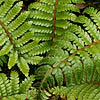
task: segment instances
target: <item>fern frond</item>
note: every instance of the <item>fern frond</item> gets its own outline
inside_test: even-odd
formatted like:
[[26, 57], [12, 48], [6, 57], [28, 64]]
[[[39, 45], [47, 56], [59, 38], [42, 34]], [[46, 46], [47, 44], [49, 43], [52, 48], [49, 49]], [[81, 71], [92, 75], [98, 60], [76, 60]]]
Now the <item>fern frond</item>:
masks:
[[95, 85], [91, 84], [93, 85], [89, 84], [81, 84], [83, 85], [78, 85], [70, 87], [64, 87], [62, 86], [61, 88], [57, 87], [54, 88], [49, 91], [56, 95], [60, 95], [60, 97], [64, 99], [65, 98], [67, 98], [69, 100], [77, 100], [75, 99], [80, 100], [99, 100], [100, 96], [99, 93], [100, 95], [100, 90], [99, 85]]
[[96, 25], [97, 25], [99, 29], [100, 27], [99, 28], [100, 22], [99, 18], [100, 20], [99, 15], [100, 17], [99, 12], [100, 14], [99, 10], [98, 12], [97, 9], [92, 8], [94, 7], [88, 7], [90, 8], [86, 8], [84, 11], [84, 13], [89, 14], [94, 21], [95, 23], [96, 21]]
[[5, 100], [25, 100], [26, 99], [35, 100], [36, 96], [37, 96], [37, 92], [35, 88], [32, 88], [31, 90], [32, 82], [33, 80], [34, 82], [34, 76], [27, 77], [22, 83], [19, 83], [19, 77], [17, 72], [13, 71], [12, 70], [10, 77], [10, 79], [8, 79], [6, 75], [3, 73], [0, 74], [0, 99]]
[[[97, 30], [96, 25], [92, 22], [91, 21], [91, 20], [84, 16], [79, 16], [76, 21], [80, 23], [83, 23], [85, 28], [90, 34], [94, 39], [94, 41], [98, 41], [100, 37], [99, 31]], [[85, 21], [84, 22], [84, 20], [85, 20]]]
[[24, 56], [25, 58], [25, 60], [26, 58], [28, 63], [34, 65], [32, 64], [36, 65], [40, 63], [40, 61], [44, 58], [39, 56], [30, 57], [26, 55]]
[[13, 71], [13, 73], [12, 71], [10, 77], [11, 75], [10, 79], [12, 80], [10, 80], [11, 86], [11, 90], [13, 91], [10, 91], [14, 94], [20, 93], [19, 92], [19, 81], [18, 74], [17, 73]]
[[[8, 11], [13, 5], [15, 1], [16, 0], [10, 0], [12, 1], [7, 0], [3, 5], [1, 5], [0, 10], [0, 16], [1, 18], [5, 16], [5, 15]], [[1, 1], [2, 4], [2, 0]]]
[[51, 21], [43, 20], [39, 19], [41, 20], [37, 19], [32, 19], [33, 23], [33, 24], [38, 25], [44, 26], [47, 27], [52, 27], [53, 22]]
[[84, 0], [59, 0], [59, 3], [63, 3], [61, 4], [66, 3], [85, 3]]
[[21, 25], [18, 29], [14, 31], [15, 32], [10, 35], [12, 35], [14, 39], [16, 39], [23, 35], [25, 33], [31, 28], [32, 22], [33, 21], [28, 21], [30, 22], [26, 22]]
[[[31, 12], [30, 18], [38, 19], [42, 19], [51, 21], [53, 18], [53, 14], [49, 13], [49, 14], [45, 12], [37, 11], [33, 11], [35, 12]], [[33, 15], [34, 15], [34, 16], [33, 17]]]
[[9, 70], [10, 69], [15, 65], [18, 58], [18, 54], [17, 51], [12, 51], [12, 52], [9, 57], [8, 66]]
[[48, 42], [40, 43], [40, 45], [37, 45], [37, 46], [33, 48], [33, 50], [29, 52], [30, 57], [32, 54], [34, 56], [35, 55], [42, 54], [50, 50], [50, 46], [51, 42], [50, 41]]
[[9, 41], [3, 46], [3, 47], [0, 51], [0, 56], [2, 56], [9, 53], [10, 51], [13, 47]]
[[24, 3], [20, 2], [16, 4], [8, 13], [6, 17], [2, 18], [2, 22], [6, 24], [10, 23], [11, 20], [14, 19], [15, 16], [20, 12], [22, 4]]
[[11, 22], [7, 28], [9, 31], [9, 32], [14, 31], [17, 27], [18, 29], [18, 25], [19, 27], [26, 19], [29, 14], [29, 12], [27, 11], [25, 12], [21, 14], [19, 14], [21, 15], [17, 17], [19, 18], [17, 18], [12, 22]]
[[43, 33], [44, 34], [40, 33], [36, 33], [35, 35], [34, 33], [34, 39], [37, 40], [45, 41], [52, 40], [51, 34], [47, 34]]
[[[64, 98], [62, 93], [61, 97], [63, 100], [67, 96], [69, 100], [77, 100], [75, 99], [82, 100], [88, 100], [87, 95], [91, 94], [91, 96], [93, 95], [91, 90], [96, 88], [92, 88], [94, 87], [98, 85], [100, 80], [99, 73], [100, 75], [100, 32], [98, 28], [97, 24], [94, 23], [95, 21], [96, 23], [99, 18], [99, 17], [94, 18], [94, 17], [97, 12], [91, 12], [89, 11], [93, 8], [86, 8], [85, 12], [84, 10], [83, 12], [90, 15], [90, 17], [86, 17], [85, 14], [77, 17], [75, 14], [68, 12], [70, 17], [69, 18], [66, 12], [59, 12], [55, 13], [59, 15], [56, 16], [55, 32], [54, 32], [50, 50], [46, 53], [46, 57], [43, 58], [40, 62], [40, 67], [36, 70], [35, 75], [36, 73], [36, 79], [41, 82], [38, 82], [36, 85], [40, 87], [40, 90], [44, 88], [46, 88], [48, 91], [51, 87], [58, 86], [59, 86], [59, 88], [64, 85], [65, 87], [66, 85], [66, 90], [64, 90], [68, 92], [62, 92], [66, 94], [66, 95]], [[98, 95], [96, 97], [89, 99], [90, 100], [99, 100], [99, 92]], [[66, 13], [65, 17], [61, 15], [60, 17], [59, 13]], [[92, 89], [85, 95], [86, 91], [88, 91], [91, 86]], [[47, 28], [44, 26], [40, 26], [42, 25], [37, 24], [37, 26]], [[51, 97], [45, 95], [47, 100], [48, 97], [50, 99]], [[73, 17], [75, 15], [76, 17], [71, 18], [70, 13]], [[74, 22], [76, 23], [72, 23], [68, 21], [69, 20]], [[35, 25], [36, 27], [36, 24], [32, 25], [34, 26]], [[38, 34], [39, 32], [38, 33], [36, 32], [35, 34]], [[50, 27], [48, 26], [48, 28], [52, 28]], [[60, 95], [59, 91], [58, 94], [59, 95]], [[99, 14], [98, 12], [97, 16]], [[76, 91], [80, 90], [79, 91], [79, 92]], [[96, 92], [95, 96], [97, 94]], [[86, 89], [84, 88], [87, 87]]]
[[19, 68], [25, 76], [28, 76], [29, 71], [29, 67], [26, 61], [23, 57], [20, 57], [17, 64], [18, 64]]
[[8, 37], [4, 34], [3, 33], [0, 37], [0, 46], [3, 46], [4, 44], [8, 39]]
[[[22, 11], [23, 2], [22, 1], [20, 2], [15, 2], [18, 0], [10, 0], [12, 1], [7, 0], [5, 1], [1, 0], [0, 3], [1, 4], [0, 7], [0, 56], [8, 55], [9, 56], [8, 67], [10, 70], [15, 64], [19, 65], [20, 71], [24, 72], [23, 73], [23, 74], [28, 75], [29, 69], [28, 63], [34, 64], [38, 63], [40, 61], [35, 61], [37, 62], [33, 63], [31, 59], [30, 62], [27, 58], [28, 62], [24, 57], [24, 55], [28, 55], [28, 58], [31, 56], [27, 54], [29, 54], [32, 49], [32, 52], [34, 48], [37, 44], [38, 45], [39, 40], [35, 40], [34, 33], [35, 30], [33, 30], [33, 32], [31, 27], [33, 22], [32, 21], [28, 21], [27, 19], [30, 13], [30, 11]], [[23, 61], [27, 62], [25, 64], [19, 59], [25, 59]], [[38, 54], [39, 56], [39, 53]]]
[[30, 9], [33, 9], [34, 8], [41, 11], [49, 13], [53, 13], [53, 6], [51, 6], [41, 3], [36, 2], [30, 5]]
[[0, 97], [10, 95], [11, 93], [11, 86], [9, 82], [9, 79], [8, 81], [6, 75], [2, 73], [1, 75], [0, 73]]
[[[29, 54], [30, 55], [37, 55], [46, 53], [50, 50], [51, 50], [53, 44], [55, 44], [56, 37], [60, 37], [61, 35], [66, 34], [67, 29], [72, 25], [72, 21], [73, 23], [77, 17], [74, 13], [71, 12], [77, 12], [78, 14], [79, 10], [78, 8], [74, 3], [78, 1], [62, 0], [63, 1], [59, 0], [40, 0], [40, 2], [36, 2], [29, 5], [30, 14], [28, 18], [33, 21], [32, 27], [31, 30], [34, 31], [34, 40], [38, 40], [40, 41], [39, 45], [34, 48], [33, 49]], [[72, 3], [73, 1], [73, 5]], [[50, 41], [50, 45], [49, 43]]]
[[20, 85], [20, 93], [26, 93], [29, 88], [31, 87], [32, 83], [33, 80], [34, 82], [34, 76], [31, 76], [29, 77], [23, 81]]

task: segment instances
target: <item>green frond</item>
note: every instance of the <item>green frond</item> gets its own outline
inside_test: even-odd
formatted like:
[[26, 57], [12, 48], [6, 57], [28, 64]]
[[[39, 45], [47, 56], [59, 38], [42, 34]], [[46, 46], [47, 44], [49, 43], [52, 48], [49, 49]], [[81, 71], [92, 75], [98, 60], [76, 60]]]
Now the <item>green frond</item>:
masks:
[[16, 30], [12, 33], [13, 38], [16, 39], [20, 37], [21, 36], [31, 28], [32, 22], [33, 21], [29, 21], [29, 22], [22, 23], [24, 24], [22, 25]]
[[84, 0], [59, 0], [58, 4], [59, 2], [59, 4], [72, 3], [85, 3]]
[[2, 56], [9, 53], [12, 48], [12, 46], [10, 42], [7, 42], [4, 46], [0, 51], [0, 56]]
[[33, 50], [29, 52], [29, 55], [33, 55], [31, 56], [42, 54], [50, 50], [51, 46], [50, 48], [51, 42], [43, 42], [45, 43], [41, 43], [32, 49]]
[[20, 47], [24, 45], [26, 43], [33, 38], [34, 34], [31, 32], [26, 32], [28, 33], [24, 33], [26, 34], [19, 39], [15, 41], [16, 47]]
[[28, 58], [25, 54], [25, 59], [26, 59], [28, 63], [34, 65], [32, 64], [36, 65], [40, 63], [40, 62], [43, 58], [44, 57], [36, 56], [32, 57], [28, 56]]
[[[74, 4], [79, 2], [74, 0], [73, 1], [69, 0], [57, 0], [59, 1], [53, 0], [40, 0], [40, 2], [36, 2], [29, 5], [29, 9], [30, 13], [28, 18], [33, 21], [31, 30], [34, 32], [34, 36], [33, 39], [36, 40], [40, 41], [38, 45], [32, 49], [29, 53], [30, 56], [39, 55], [48, 53], [54, 45], [55, 45], [56, 48], [57, 45], [54, 44], [57, 44], [59, 42], [60, 45], [60, 42], [55, 40], [59, 40], [59, 36], [60, 37], [68, 32], [66, 32], [72, 24], [72, 22], [75, 22], [75, 19], [78, 17], [72, 12], [76, 12], [79, 13], [79, 11], [78, 7]], [[38, 64], [55, 63], [57, 59], [60, 59], [56, 57], [53, 58], [53, 56], [51, 60], [50, 58], [51, 57], [47, 57], [40, 61], [40, 63]], [[82, 44], [82, 46], [84, 46], [83, 43], [81, 39], [77, 43], [82, 42], [78, 45]], [[81, 0], [80, 2], [82, 2]], [[61, 84], [60, 82], [59, 84]], [[62, 44], [61, 45], [62, 47]], [[59, 48], [59, 45], [58, 46]], [[52, 60], [53, 59], [53, 62]]]
[[75, 34], [82, 38], [83, 41], [84, 39], [84, 43], [87, 45], [91, 44], [92, 42], [91, 38], [90, 37], [87, 32], [82, 29], [81, 27], [76, 25], [72, 25], [70, 29], [70, 31], [75, 32]]
[[[0, 10], [0, 17], [4, 17], [5, 15], [8, 11], [13, 5], [15, 1], [16, 0], [9, 0], [11, 1], [7, 0], [6, 1], [3, 5], [1, 5]], [[2, 0], [1, 1], [2, 4]]]
[[57, 71], [56, 69], [55, 77], [58, 85], [61, 86], [62, 86], [63, 82], [63, 77], [62, 72], [59, 68]]
[[16, 100], [14, 97], [10, 96], [7, 98], [5, 97], [1, 100]]
[[[73, 21], [76, 19], [76, 15], [75, 14], [70, 12], [70, 11], [79, 12], [79, 10], [76, 5], [72, 4], [69, 4], [72, 2], [69, 0], [67, 3], [67, 0], [61, 2], [60, 0], [57, 2], [56, 9], [55, 8], [55, 4], [56, 0], [50, 0], [52, 1], [46, 0], [40, 0], [40, 2], [36, 2], [29, 5], [29, 9], [31, 13], [30, 14], [29, 18], [33, 20], [33, 24], [32, 29], [35, 33], [33, 34], [45, 33], [45, 34], [48, 33], [53, 34], [53, 30], [55, 26], [55, 30], [54, 34], [59, 35], [60, 35], [64, 34], [67, 28], [70, 27], [71, 23], [71, 22], [70, 21]], [[54, 27], [55, 20], [54, 22], [54, 20], [54, 15], [56, 18], [56, 23]], [[43, 39], [45, 41], [47, 41], [47, 39]], [[55, 12], [56, 10], [56, 14], [55, 16]], [[52, 39], [52, 34], [51, 37]], [[69, 22], [68, 20], [69, 20], [70, 20]], [[44, 38], [44, 34], [43, 35]], [[41, 37], [42, 38], [42, 34]], [[69, 6], [66, 6], [67, 5]], [[33, 10], [34, 9], [36, 10]]]
[[82, 85], [77, 85], [69, 87], [63, 87], [63, 86], [59, 88], [60, 87], [57, 87], [53, 88], [49, 91], [55, 95], [60, 95], [60, 97], [64, 99], [65, 98], [67, 98], [69, 100], [77, 100], [75, 99], [80, 100], [99, 100], [100, 96], [99, 93], [100, 95], [100, 90], [99, 85], [95, 85], [91, 84], [93, 85], [89, 84], [80, 84]]
[[83, 24], [85, 28], [90, 34], [92, 37], [93, 35], [94, 41], [98, 41], [100, 39], [100, 35], [98, 30], [97, 30], [96, 26], [91, 20], [84, 16], [80, 16], [75, 20], [78, 22]]
[[[19, 49], [21, 52], [23, 54], [30, 51], [36, 46], [37, 46], [39, 41], [37, 39], [35, 42], [35, 40], [31, 42], [19, 48]], [[26, 38], [25, 37], [25, 39], [26, 39]]]
[[59, 0], [60, 1], [57, 3], [62, 4], [68, 3], [66, 4], [71, 3], [72, 3], [72, 0]]
[[44, 90], [41, 90], [40, 98], [39, 96], [38, 99], [43, 100], [48, 100], [51, 95], [50, 93]]
[[72, 4], [58, 4], [57, 7], [57, 12], [70, 11], [79, 12], [79, 9], [77, 8], [78, 7]]
[[41, 32], [42, 34], [45, 33], [49, 34], [52, 33], [52, 27], [48, 28], [49, 27], [39, 26], [32, 26], [32, 29], [33, 31], [38, 33]]
[[26, 61], [23, 57], [21, 57], [18, 59], [18, 63], [17, 63], [19, 68], [25, 76], [28, 76], [29, 71], [29, 67]]
[[15, 65], [18, 58], [18, 54], [17, 51], [12, 51], [12, 52], [9, 57], [8, 66], [9, 70], [10, 69]]
[[77, 18], [75, 14], [67, 12], [59, 12], [58, 14], [57, 12], [56, 19], [59, 20], [69, 20], [73, 21]]
[[34, 25], [39, 25], [47, 27], [52, 27], [53, 21], [44, 20], [38, 19], [32, 19]]
[[[69, 99], [70, 100], [77, 100], [75, 99], [82, 100], [88, 100], [87, 98], [88, 96], [86, 95], [92, 94], [91, 96], [94, 94], [90, 93], [87, 93], [85, 96], [86, 90], [87, 92], [91, 86], [93, 88], [90, 90], [94, 89], [92, 86], [96, 85], [97, 86], [94, 82], [99, 83], [100, 79], [99, 77], [100, 73], [100, 38], [100, 33], [97, 24], [93, 23], [96, 22], [95, 19], [99, 19], [99, 17], [97, 17], [94, 19], [96, 13], [97, 13], [96, 9], [93, 13], [92, 10], [93, 8], [89, 7], [91, 8], [86, 8], [86, 10], [82, 12], [89, 14], [91, 16], [87, 18], [85, 14], [83, 15], [78, 16], [78, 18], [75, 14], [68, 12], [57, 12], [55, 28], [55, 35], [53, 38], [53, 42], [50, 49], [46, 54], [46, 58], [45, 56], [40, 62], [40, 67], [36, 70], [35, 75], [36, 73], [36, 79], [40, 81], [36, 84], [40, 87], [40, 89], [46, 88], [48, 91], [51, 87], [58, 86], [59, 86], [59, 88], [64, 85], [67, 89], [66, 90], [66, 95]], [[77, 17], [72, 17], [74, 18], [72, 20], [70, 16], [68, 19], [68, 15], [63, 16], [61, 15], [60, 17], [60, 13], [64, 13], [67, 14], [67, 13], [75, 15]], [[99, 100], [99, 93], [97, 96], [89, 100]], [[38, 24], [37, 27], [43, 27], [46, 29], [47, 27], [43, 26], [42, 26]], [[69, 21], [72, 21], [76, 23], [72, 23]], [[40, 33], [38, 32], [34, 33], [36, 34]], [[46, 96], [46, 100], [48, 98], [50, 98]], [[79, 90], [79, 92], [75, 92]], [[62, 97], [63, 99], [63, 95], [62, 93]], [[52, 28], [50, 27], [48, 27], [48, 28]], [[96, 92], [95, 96], [97, 94]]]
[[[8, 96], [1, 99], [3, 100], [23, 100], [27, 99], [32, 100], [36, 100], [37, 95], [37, 91], [33, 90], [28, 92], [31, 92], [27, 94], [18, 94], [10, 96]], [[31, 95], [32, 92], [33, 95]]]
[[[30, 18], [36, 19], [40, 19], [49, 20], [49, 21], [53, 20], [53, 14], [44, 12], [38, 11], [34, 11], [30, 13]], [[34, 16], [33, 17], [33, 15], [34, 15]]]
[[13, 71], [12, 71], [10, 75], [10, 79], [8, 78], [7, 77], [4, 73], [0, 73], [0, 99], [5, 100], [23, 100], [27, 99], [32, 100], [37, 100], [35, 99], [37, 96], [37, 90], [35, 88], [31, 88], [32, 82], [33, 80], [34, 82], [34, 76], [27, 77], [25, 80], [20, 83], [19, 82], [19, 77], [17, 72]]
[[18, 29], [18, 25], [19, 26], [25, 21], [29, 14], [29, 12], [27, 11], [22, 13], [21, 12], [20, 16], [18, 16], [15, 20], [11, 22], [7, 28], [9, 31], [10, 32], [14, 31], [17, 27]]
[[11, 90], [12, 94], [15, 94], [19, 93], [19, 82], [18, 73], [13, 71], [12, 70], [10, 77], [11, 81], [10, 79], [11, 87], [11, 89], [12, 91]]
[[72, 25], [70, 22], [62, 20], [57, 20], [56, 23], [56, 27], [59, 28], [67, 29], [68, 27]]
[[32, 4], [29, 6], [29, 9], [35, 9], [45, 12], [49, 13], [53, 13], [53, 6], [47, 5], [43, 3], [40, 3], [36, 2]]
[[16, 4], [8, 13], [6, 17], [2, 18], [2, 22], [6, 25], [9, 23], [10, 23], [11, 20], [14, 19], [14, 18], [20, 11], [22, 7], [22, 4], [24, 3], [20, 2]]
[[45, 3], [49, 5], [54, 5], [55, 1], [53, 0], [48, 1], [50, 0], [40, 0], [40, 2]]
[[11, 87], [9, 81], [9, 79], [8, 81], [6, 75], [2, 73], [1, 75], [0, 73], [0, 96], [3, 97], [1, 96], [6, 96], [10, 94], [11, 94]]
[[35, 33], [33, 38], [36, 40], [46, 41], [51, 40], [52, 40], [51, 35], [52, 34], [40, 33]]
[[27, 92], [31, 86], [33, 81], [34, 81], [34, 76], [33, 75], [31, 76], [26, 78], [20, 85], [20, 91], [19, 89], [20, 93], [22, 93], [23, 94]]
[[[9, 1], [11, 0], [2, 1], [4, 0], [0, 1], [1, 5], [0, 6], [0, 17], [1, 15], [0, 20], [0, 56], [8, 55], [9, 56], [8, 67], [10, 69], [16, 64], [20, 66], [18, 66], [20, 70], [21, 70], [23, 74], [28, 75], [29, 69], [28, 63], [34, 64], [35, 64], [39, 62], [39, 60], [34, 62], [34, 63], [32, 62], [35, 60], [30, 59], [32, 60], [27, 59], [27, 61], [24, 57], [24, 55], [27, 54], [29, 59], [29, 55], [28, 55], [31, 50], [33, 51], [33, 49], [37, 46], [40, 41], [41, 40], [35, 40], [34, 34], [35, 30], [32, 30], [32, 26], [31, 28], [33, 22], [32, 20], [28, 20], [28, 19], [30, 12], [31, 11], [21, 11], [23, 4], [22, 0], [21, 2], [16, 2], [16, 0], [13, 0]], [[27, 63], [22, 63], [21, 59], [22, 60], [26, 62]], [[1, 63], [2, 65], [2, 60]], [[30, 42], [31, 40], [31, 44]], [[39, 53], [38, 54], [39, 56]]]
[[4, 45], [4, 44], [8, 39], [8, 37], [4, 34], [3, 33], [0, 37], [0, 46]]
[[85, 3], [85, 1], [83, 0], [70, 0], [74, 3]]
[[[76, 5], [77, 2], [81, 4], [85, 2], [82, 0], [40, 0], [39, 2], [31, 3], [29, 7], [28, 11], [24, 11], [20, 12], [22, 8], [22, 2], [16, 2], [13, 0], [9, 3], [9, 0], [3, 1], [0, 1], [0, 17], [0, 59], [6, 55], [10, 56], [9, 57], [8, 66], [10, 70], [15, 64], [17, 64], [21, 72], [26, 76], [25, 80], [20, 83], [17, 72], [12, 72], [9, 79], [7, 78], [5, 74], [0, 74], [0, 97], [4, 100], [27, 100], [25, 99], [34, 100], [61, 100], [59, 99], [66, 100], [99, 100], [100, 98], [100, 67], [100, 32], [99, 28], [100, 23], [99, 19], [100, 15], [99, 16], [100, 12], [92, 7], [88, 7], [84, 10], [83, 8], [80, 13], [80, 11]], [[28, 77], [30, 68], [29, 69], [29, 64], [35, 65], [39, 66], [35, 72], [36, 83], [33, 85], [38, 87], [38, 91], [36, 89], [32, 88], [33, 82], [35, 77], [33, 76]], [[1, 11], [2, 8], [5, 11]], [[2, 59], [1, 62], [2, 65]], [[8, 2], [8, 7], [7, 5]]]
[[99, 27], [100, 23], [100, 17], [99, 19], [100, 14], [99, 16], [100, 12], [98, 11], [97, 10], [97, 9], [92, 8], [94, 7], [88, 7], [90, 8], [86, 8], [84, 11], [84, 13], [89, 14], [94, 21], [95, 23], [96, 21], [96, 25], [97, 25], [99, 29], [100, 27], [100, 25]]
[[42, 64], [48, 64], [52, 65], [53, 64], [57, 61], [59, 61], [59, 58], [57, 57], [46, 57], [42, 59], [39, 64], [41, 65]]

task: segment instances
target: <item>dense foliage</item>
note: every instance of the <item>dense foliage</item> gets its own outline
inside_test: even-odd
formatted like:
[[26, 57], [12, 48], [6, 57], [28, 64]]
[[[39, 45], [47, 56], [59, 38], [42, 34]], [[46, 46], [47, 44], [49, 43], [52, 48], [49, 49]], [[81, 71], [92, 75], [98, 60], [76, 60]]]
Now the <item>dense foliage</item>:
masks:
[[60, 100], [99, 100], [100, 96], [100, 37], [100, 14], [98, 1], [94, 1], [76, 0], [37, 0], [31, 1], [23, 0], [25, 1], [19, 0], [0, 0], [0, 72], [1, 70], [0, 77], [0, 100]]

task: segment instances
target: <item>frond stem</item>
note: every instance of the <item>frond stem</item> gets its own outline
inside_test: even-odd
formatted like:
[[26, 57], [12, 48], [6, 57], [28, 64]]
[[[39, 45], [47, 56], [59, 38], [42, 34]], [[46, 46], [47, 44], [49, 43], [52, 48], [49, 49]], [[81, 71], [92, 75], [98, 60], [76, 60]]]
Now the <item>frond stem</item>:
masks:
[[100, 82], [88, 82], [88, 84], [93, 84], [100, 85]]

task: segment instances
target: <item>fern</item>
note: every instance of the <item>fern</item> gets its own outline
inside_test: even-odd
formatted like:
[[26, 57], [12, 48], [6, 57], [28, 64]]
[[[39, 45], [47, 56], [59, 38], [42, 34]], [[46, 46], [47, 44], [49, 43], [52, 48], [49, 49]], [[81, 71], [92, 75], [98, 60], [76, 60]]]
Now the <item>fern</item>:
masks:
[[[36, 20], [32, 27], [35, 33], [34, 33], [36, 37], [34, 37], [38, 40], [37, 35], [38, 33], [40, 37], [41, 35], [41, 40], [39, 36], [39, 38], [42, 43], [40, 43], [40, 45], [44, 43], [51, 42], [50, 47], [47, 51], [47, 47], [43, 53], [47, 52], [45, 57], [40, 62], [40, 67], [36, 70], [35, 75], [36, 73], [36, 79], [39, 81], [35, 84], [40, 88], [41, 92], [43, 88], [48, 89], [59, 85], [59, 89], [64, 89], [60, 86], [66, 86], [65, 91], [67, 92], [59, 92], [55, 93], [55, 87], [54, 90], [53, 90], [55, 94], [61, 95], [65, 95], [68, 99], [69, 100], [88, 100], [87, 96], [88, 94], [90, 100], [99, 100], [99, 95], [99, 91], [98, 87], [100, 79], [99, 77], [100, 73], [100, 41], [99, 20], [99, 16], [100, 12], [91, 7], [87, 8], [83, 11], [83, 15], [81, 15], [77, 17], [74, 12], [79, 12], [77, 8], [73, 3], [77, 3], [79, 1], [72, 1], [70, 0], [70, 2], [65, 0], [50, 0], [52, 1], [46, 0], [40, 0], [39, 4], [38, 2], [37, 2], [30, 5], [31, 11], [33, 8], [37, 9], [31, 12], [30, 19]], [[47, 35], [47, 40], [42, 39], [42, 33], [44, 37], [45, 33], [46, 34], [51, 34], [50, 39], [49, 41]], [[46, 99], [50, 99], [49, 96], [44, 93], [43, 93], [45, 99], [41, 98], [44, 100]], [[66, 8], [61, 5], [73, 5], [71, 9], [69, 7], [65, 9]], [[87, 91], [90, 87], [95, 91], [97, 90], [98, 92], [89, 91], [90, 92]], [[81, 86], [83, 86], [83, 92], [79, 94], [82, 91]], [[94, 94], [94, 97], [92, 97], [92, 94]], [[50, 8], [48, 11], [48, 7]], [[86, 95], [85, 97], [82, 96]], [[90, 96], [89, 94], [91, 92]], [[53, 7], [53, 12], [52, 10]], [[75, 95], [73, 94], [76, 93]]]
[[[30, 57], [30, 55], [28, 55], [28, 53], [37, 45], [39, 41], [35, 40], [33, 42], [34, 32], [30, 31], [31, 25], [32, 25], [32, 21], [27, 21], [27, 18], [30, 12], [28, 11], [24, 11], [23, 13], [22, 8], [23, 3], [22, 1], [20, 2], [16, 2], [18, 3], [14, 2], [17, 0], [5, 0], [7, 1], [1, 0], [0, 3], [1, 4], [0, 7], [0, 56], [3, 56], [7, 54], [9, 56], [8, 67], [10, 70], [16, 63], [20, 69], [21, 70], [23, 74], [27, 76], [29, 71], [29, 68], [28, 63], [35, 64], [39, 63], [39, 62], [42, 58], [43, 57], [38, 57], [38, 60], [34, 61], [36, 60], [31, 59], [27, 61], [28, 60], [26, 59]], [[26, 53], [28, 57], [26, 58], [24, 56], [26, 55]], [[32, 42], [29, 42], [30, 41]]]
[[[55, 37], [61, 36], [68, 28], [69, 27], [70, 27], [72, 23], [69, 21], [74, 21], [76, 19], [76, 15], [75, 14], [70, 12], [71, 11], [75, 12], [79, 12], [79, 10], [73, 3], [72, 5], [70, 0], [69, 1], [63, 0], [64, 1], [59, 0], [61, 1], [55, 0], [40, 0], [40, 2], [36, 2], [32, 4], [30, 4], [29, 9], [31, 12], [29, 17], [33, 22], [32, 26], [32, 30], [35, 32], [34, 35], [34, 39], [37, 40], [41, 41], [39, 47], [37, 47], [37, 51], [35, 54], [36, 55], [48, 52], [50, 50], [53, 43], [55, 39]], [[34, 53], [36, 50], [33, 49], [30, 54], [30, 55], [34, 55]], [[78, 2], [73, 0], [74, 4], [76, 2]], [[56, 10], [57, 8], [57, 12]], [[34, 9], [36, 10], [33, 10]], [[50, 44], [47, 44], [48, 43]], [[48, 45], [45, 45], [46, 44]], [[44, 47], [41, 47], [42, 46]]]
[[[99, 89], [100, 81], [100, 76], [99, 78], [100, 72], [100, 31], [99, 27], [100, 23], [99, 19], [100, 15], [99, 16], [100, 12], [92, 7], [88, 7], [80, 12], [80, 11], [76, 5], [76, 3], [84, 3], [84, 0], [41, 0], [38, 2], [33, 3], [29, 5], [29, 11], [23, 11], [22, 6], [23, 2], [15, 2], [15, 0], [1, 0], [0, 3], [0, 59], [6, 55], [10, 56], [9, 57], [8, 66], [10, 70], [16, 63], [20, 70], [27, 78], [20, 83], [17, 72], [12, 72], [9, 80], [4, 73], [0, 74], [0, 96], [2, 100], [23, 100], [27, 99], [32, 100], [36, 99], [39, 100], [57, 100], [62, 99], [67, 100], [99, 100], [100, 96], [100, 87]], [[39, 66], [35, 72], [35, 76], [36, 80], [35, 84], [33, 84], [34, 76], [28, 77], [29, 71], [29, 64], [34, 64]], [[38, 90], [31, 86], [33, 85], [38, 87]]]
[[[36, 46], [37, 47], [33, 49], [29, 54], [29, 55], [33, 55], [31, 56], [42, 54], [48, 52], [47, 54], [48, 56], [49, 51], [52, 52], [57, 51], [59, 54], [60, 50], [62, 54], [63, 51], [59, 49], [58, 51], [58, 49], [54, 50], [57, 45], [56, 44], [62, 35], [65, 35], [67, 31], [68, 31], [70, 26], [72, 26], [72, 22], [74, 22], [77, 17], [74, 13], [71, 13], [74, 12], [79, 12], [79, 9], [74, 4], [74, 3], [78, 3], [78, 2], [78, 1], [70, 1], [71, 0], [67, 1], [63, 0], [64, 1], [52, 0], [51, 1], [45, 0], [40, 0], [40, 2], [36, 2], [30, 5], [29, 8], [31, 12], [29, 17], [31, 21], [32, 19], [33, 21], [32, 29], [31, 30], [35, 32], [34, 35], [34, 39], [39, 40], [40, 42], [40, 44]], [[51, 56], [50, 54], [50, 57], [48, 57], [44, 58], [42, 62], [40, 62], [40, 64], [44, 64], [45, 60], [48, 64], [50, 62], [51, 63], [53, 62], [54, 64], [54, 61], [52, 61], [50, 59], [53, 59], [53, 58], [54, 57], [50, 58]], [[58, 56], [55, 58], [54, 59], [57, 60], [57, 58], [59, 62], [59, 58]], [[79, 2], [82, 2], [84, 1], [79, 1]], [[49, 60], [51, 61], [47, 62], [49, 61], [47, 60]], [[32, 9], [37, 9], [35, 10]], [[70, 12], [71, 10], [72, 12]], [[52, 51], [53, 50], [55, 51]]]
[[55, 95], [59, 95], [58, 96], [60, 95], [61, 98], [66, 99], [67, 98], [69, 100], [77, 100], [75, 99], [80, 100], [99, 100], [100, 96], [100, 90], [99, 85], [95, 85], [94, 83], [94, 85], [92, 84], [88, 85], [90, 84], [80, 84], [82, 85], [77, 85], [69, 87], [60, 87], [62, 88], [56, 87], [54, 88], [49, 91]]
[[[32, 82], [33, 80], [34, 82], [34, 76], [27, 77], [22, 83], [19, 83], [19, 77], [17, 73], [18, 72], [12, 71], [10, 77], [10, 79], [7, 79], [6, 75], [3, 73], [0, 74], [0, 98], [2, 98], [2, 100], [25, 100], [27, 98], [35, 98], [36, 97], [36, 93], [37, 93], [35, 89], [31, 90], [33, 89], [29, 90], [31, 88]], [[30, 94], [33, 93], [33, 96]], [[29, 99], [32, 100], [34, 99]]]

